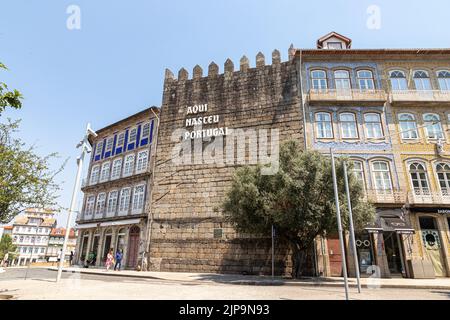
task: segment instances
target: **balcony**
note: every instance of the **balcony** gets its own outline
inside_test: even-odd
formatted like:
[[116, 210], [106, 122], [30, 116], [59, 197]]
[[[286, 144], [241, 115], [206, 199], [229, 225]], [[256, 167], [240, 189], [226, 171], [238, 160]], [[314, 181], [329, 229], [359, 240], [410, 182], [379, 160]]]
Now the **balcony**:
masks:
[[408, 197], [408, 201], [410, 204], [421, 205], [435, 205], [450, 204], [450, 194], [446, 193], [438, 192], [433, 192], [426, 190], [415, 189], [413, 192], [409, 193]]
[[326, 89], [322, 90], [310, 90], [309, 95], [309, 103], [326, 102], [348, 102], [369, 103], [378, 104], [383, 103], [387, 100], [387, 96], [384, 90], [357, 90], [359, 89], [347, 90]]
[[379, 204], [405, 204], [407, 199], [407, 193], [402, 190], [387, 190], [367, 189], [366, 194], [367, 200], [372, 203]]
[[129, 177], [141, 174], [145, 174], [150, 172], [150, 166], [148, 166], [140, 170], [134, 169], [130, 172], [126, 173], [121, 172], [120, 175], [116, 176], [109, 175], [108, 177], [101, 179], [95, 179], [91, 182], [89, 178], [83, 178], [81, 184], [81, 189], [83, 189], [92, 186], [112, 181], [115, 181], [120, 179]]
[[390, 92], [390, 103], [403, 103], [405, 104], [410, 103], [423, 102], [434, 104], [432, 103], [441, 104], [445, 102], [450, 103], [450, 91], [430, 90], [398, 90]]

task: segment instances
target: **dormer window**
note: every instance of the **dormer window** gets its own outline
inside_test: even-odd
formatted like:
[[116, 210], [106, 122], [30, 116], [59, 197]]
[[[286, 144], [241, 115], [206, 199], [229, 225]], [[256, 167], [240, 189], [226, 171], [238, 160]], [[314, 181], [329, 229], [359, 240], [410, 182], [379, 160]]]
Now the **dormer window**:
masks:
[[341, 42], [328, 42], [327, 45], [327, 49], [343, 49], [343, 43]]
[[348, 38], [342, 35], [335, 32], [332, 32], [324, 36], [317, 41], [317, 48], [320, 49], [340, 50], [345, 49], [350, 49], [351, 47], [351, 39]]

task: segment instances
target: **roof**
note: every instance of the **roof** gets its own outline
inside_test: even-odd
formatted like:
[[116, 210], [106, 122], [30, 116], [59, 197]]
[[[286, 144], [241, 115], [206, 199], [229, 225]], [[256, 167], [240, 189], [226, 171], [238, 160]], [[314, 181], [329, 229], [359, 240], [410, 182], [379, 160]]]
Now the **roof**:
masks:
[[9, 225], [11, 226], [4, 226], [3, 229], [6, 230], [12, 230], [13, 228], [13, 226]]
[[338, 33], [333, 31], [318, 39], [317, 42], [317, 48], [322, 48], [322, 46], [323, 42], [330, 38], [334, 37], [338, 38], [343, 41], [347, 43], [348, 48], [352, 47], [351, 46], [352, 40], [349, 38], [342, 35]]
[[46, 220], [45, 218], [41, 225], [42, 226], [52, 226], [56, 223], [56, 219], [52, 218], [47, 218]]
[[[139, 117], [139, 116], [143, 115], [151, 110], [153, 110], [157, 115], [160, 111], [159, 107], [153, 106], [152, 107], [145, 109], [126, 118], [120, 120], [114, 123], [100, 129], [96, 130], [96, 134], [100, 134], [105, 131], [116, 126], [129, 120], [135, 117]], [[93, 136], [90, 136], [90, 140], [91, 138]]]
[[14, 224], [27, 224], [28, 221], [28, 217], [24, 216], [17, 216], [14, 221]]
[[[52, 236], [65, 236], [66, 230], [65, 228], [52, 228], [50, 234]], [[76, 236], [74, 230], [75, 229], [70, 229], [70, 232], [69, 237], [71, 238], [75, 238]]]

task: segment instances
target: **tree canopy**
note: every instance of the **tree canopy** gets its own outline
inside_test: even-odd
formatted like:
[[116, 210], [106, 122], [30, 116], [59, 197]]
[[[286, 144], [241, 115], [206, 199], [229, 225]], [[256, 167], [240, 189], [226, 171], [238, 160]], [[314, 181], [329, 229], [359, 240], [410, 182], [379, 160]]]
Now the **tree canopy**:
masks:
[[[11, 91], [8, 87], [6, 83], [0, 81], [0, 114], [4, 111], [6, 107], [10, 107], [15, 109], [19, 109], [23, 106], [21, 101], [23, 98], [22, 94], [17, 90], [15, 89]], [[4, 64], [0, 62], [0, 69], [7, 70], [7, 68]]]
[[13, 253], [16, 251], [16, 247], [17, 246], [13, 245], [11, 236], [8, 234], [3, 234], [0, 240], [0, 261], [3, 259], [6, 253]]
[[[224, 214], [239, 232], [263, 235], [270, 235], [272, 224], [277, 229], [277, 235], [289, 241], [292, 249], [295, 268], [293, 276], [300, 276], [302, 271], [297, 269], [301, 266], [303, 257], [312, 247], [314, 240], [317, 236], [324, 236], [337, 231], [336, 212], [330, 158], [315, 151], [303, 151], [297, 141], [288, 141], [280, 147], [280, 169], [275, 175], [261, 175], [261, 166], [245, 166], [237, 170], [223, 206]], [[373, 221], [375, 214], [375, 210], [373, 206], [365, 201], [362, 187], [354, 176], [349, 174], [349, 185], [355, 229], [361, 229], [368, 223]], [[344, 183], [343, 164], [343, 159], [336, 159], [337, 176], [341, 213], [344, 228], [348, 228], [348, 210]]]

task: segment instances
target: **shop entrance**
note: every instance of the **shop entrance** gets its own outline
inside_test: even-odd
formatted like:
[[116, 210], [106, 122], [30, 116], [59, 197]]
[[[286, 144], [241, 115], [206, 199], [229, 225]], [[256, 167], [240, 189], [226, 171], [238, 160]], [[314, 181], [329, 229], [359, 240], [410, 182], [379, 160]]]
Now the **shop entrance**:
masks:
[[134, 226], [130, 229], [129, 238], [129, 242], [127, 256], [127, 267], [131, 268], [135, 268], [137, 266], [139, 249], [139, 244], [140, 228], [136, 226]]
[[446, 277], [442, 252], [441, 247], [441, 242], [435, 218], [431, 217], [419, 217], [419, 222], [421, 230], [422, 240], [426, 254], [431, 262], [432, 262], [436, 277]]
[[391, 276], [402, 276], [405, 272], [401, 247], [401, 243], [398, 236], [397, 232], [383, 232], [385, 251], [387, 259], [389, 269]]
[[88, 247], [87, 249], [88, 243], [89, 235], [84, 235], [83, 239], [81, 252], [80, 259], [81, 262], [85, 261], [87, 253]]
[[99, 242], [100, 236], [97, 234], [96, 234], [93, 239], [92, 249], [91, 251], [93, 254], [93, 259], [90, 260], [92, 261], [91, 264], [94, 265], [95, 265], [99, 258], [100, 257], [97, 257]]
[[102, 258], [104, 259], [101, 261], [106, 261], [107, 256], [109, 251], [110, 251], [111, 247], [112, 237], [112, 233], [109, 229], [106, 233], [104, 243], [103, 254]]
[[371, 237], [369, 233], [364, 233], [356, 235], [356, 247], [361, 275], [367, 275], [367, 269], [371, 266], [375, 264], [373, 251], [372, 248]]

